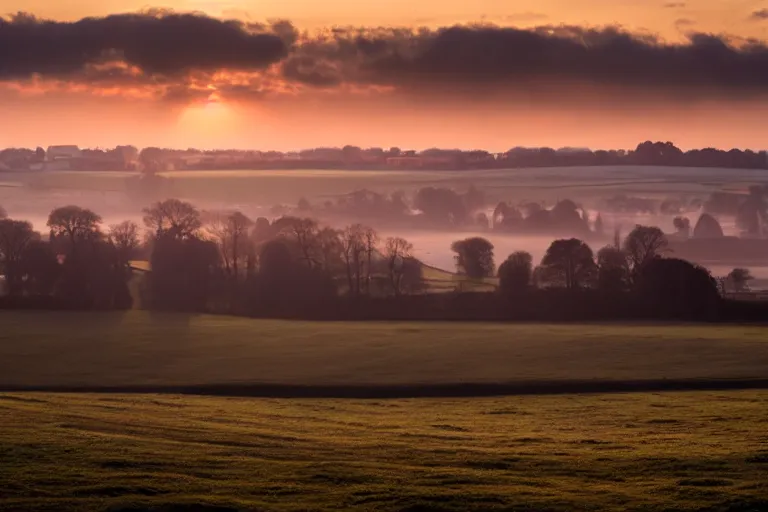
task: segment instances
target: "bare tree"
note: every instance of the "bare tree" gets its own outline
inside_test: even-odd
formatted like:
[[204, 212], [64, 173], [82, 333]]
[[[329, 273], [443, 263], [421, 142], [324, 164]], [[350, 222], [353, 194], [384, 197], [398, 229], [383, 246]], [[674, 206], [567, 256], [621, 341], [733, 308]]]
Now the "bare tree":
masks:
[[637, 276], [643, 266], [660, 256], [667, 251], [668, 243], [667, 239], [663, 232], [658, 227], [654, 227], [637, 225], [629, 234], [624, 242], [624, 251], [628, 259], [633, 278]]
[[386, 239], [386, 254], [390, 280], [395, 296], [401, 295], [402, 289], [402, 280], [405, 273], [405, 266], [407, 258], [410, 258], [413, 248], [412, 244], [403, 238], [395, 237], [391, 237]]
[[372, 261], [373, 255], [377, 248], [380, 239], [378, 233], [373, 228], [367, 227], [363, 230], [363, 237], [365, 246], [366, 262], [366, 293], [370, 296], [370, 290], [372, 274]]
[[168, 199], [157, 203], [143, 210], [144, 216], [143, 220], [146, 227], [154, 232], [157, 237], [166, 234], [178, 239], [184, 239], [194, 237], [202, 226], [202, 222], [200, 213], [192, 204], [176, 199]]
[[226, 270], [237, 282], [240, 274], [240, 262], [252, 255], [253, 249], [249, 234], [253, 222], [245, 215], [238, 211], [226, 214], [213, 214], [207, 224], [206, 229], [214, 238], [219, 248], [220, 254]]
[[77, 252], [77, 248], [80, 243], [100, 238], [101, 234], [100, 229], [102, 218], [91, 210], [72, 205], [61, 207], [54, 210], [50, 213], [47, 224], [51, 231], [51, 238], [61, 237], [69, 241], [69, 249], [73, 255]]
[[327, 227], [320, 230], [317, 235], [317, 244], [319, 256], [319, 263], [322, 269], [327, 272], [332, 273], [339, 268], [342, 258], [342, 251], [341, 232], [331, 228]]
[[318, 225], [315, 220], [308, 218], [282, 217], [275, 222], [275, 226], [279, 233], [285, 236], [292, 238], [296, 243], [299, 249], [302, 258], [307, 266], [311, 268], [315, 266], [317, 262], [316, 254], [317, 250], [317, 243]]
[[123, 265], [128, 266], [135, 255], [136, 251], [140, 244], [139, 231], [138, 225], [132, 221], [124, 221], [124, 222], [110, 226], [108, 236], [108, 240], [116, 250], [119, 260]]
[[346, 268], [350, 294], [359, 296], [361, 287], [360, 285], [362, 272], [361, 266], [365, 249], [365, 227], [359, 224], [355, 224], [346, 228], [342, 233], [340, 238], [342, 254]]

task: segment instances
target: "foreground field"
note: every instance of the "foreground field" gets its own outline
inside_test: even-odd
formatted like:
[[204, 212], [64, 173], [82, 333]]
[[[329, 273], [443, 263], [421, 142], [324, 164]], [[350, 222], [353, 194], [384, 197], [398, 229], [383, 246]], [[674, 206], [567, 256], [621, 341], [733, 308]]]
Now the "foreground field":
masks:
[[768, 509], [768, 436], [764, 427], [768, 419], [768, 392], [695, 393], [595, 395], [458, 400], [385, 400], [381, 401], [228, 399], [147, 395], [86, 395], [0, 394], [0, 508], [4, 511], [71, 511], [146, 510], [149, 506], [177, 512], [192, 504], [230, 508], [196, 510], [359, 510], [434, 511], [452, 510], [645, 511], [696, 510], [742, 512]]
[[170, 315], [133, 311], [125, 313], [80, 313], [0, 312], [0, 390], [29, 386], [127, 386], [158, 386], [256, 383], [317, 386], [382, 386], [539, 381], [614, 381], [680, 379], [751, 379], [768, 377], [768, 329], [761, 327], [699, 325], [570, 325], [454, 323], [321, 323], [257, 320], [227, 317]]

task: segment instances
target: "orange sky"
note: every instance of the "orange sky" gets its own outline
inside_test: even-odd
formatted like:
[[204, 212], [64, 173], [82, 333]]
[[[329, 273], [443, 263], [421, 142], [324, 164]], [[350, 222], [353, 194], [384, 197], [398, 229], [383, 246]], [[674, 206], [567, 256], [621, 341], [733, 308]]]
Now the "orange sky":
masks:
[[[377, 84], [362, 82], [316, 89], [287, 81], [268, 73], [258, 79], [271, 91], [269, 97], [252, 91], [218, 104], [219, 87], [244, 83], [235, 73], [222, 73], [170, 78], [149, 77], [134, 86], [109, 86], [47, 78], [12, 80], [0, 83], [0, 107], [5, 115], [0, 131], [0, 145], [30, 146], [60, 144], [103, 147], [129, 143], [140, 145], [297, 149], [310, 146], [355, 144], [363, 146], [456, 147], [502, 150], [519, 145], [630, 147], [645, 139], [673, 140], [683, 147], [708, 146], [766, 148], [768, 135], [764, 122], [768, 109], [760, 88], [719, 90], [719, 81], [695, 98], [622, 89], [583, 93], [565, 83], [556, 83], [555, 92], [539, 95], [537, 86], [529, 84], [512, 96], [485, 93], [471, 84], [434, 82], [414, 86], [405, 75], [402, 82]], [[4, 12], [26, 11], [42, 18], [70, 21], [156, 7], [201, 11], [212, 16], [260, 22], [270, 19], [287, 19], [301, 29], [321, 30], [333, 26], [447, 26], [457, 23], [484, 22], [504, 26], [530, 27], [565, 24], [586, 27], [617, 25], [636, 34], [654, 34], [669, 42], [686, 41], [685, 33], [693, 31], [767, 40], [768, 21], [751, 14], [768, 7], [768, 1], [756, 0], [532, 0], [391, 0], [387, 2], [351, 2], [347, 0], [169, 0], [156, 4], [141, 0], [0, 0]], [[171, 101], [155, 97], [160, 83], [168, 85], [168, 80], [183, 80], [184, 93], [198, 95], [191, 99]], [[204, 107], [207, 98], [216, 100], [213, 108]], [[428, 87], [437, 87], [442, 92], [431, 95]]]
[[52, 18], [73, 20], [85, 16], [97, 16], [120, 12], [134, 11], [152, 6], [184, 10], [197, 10], [217, 16], [236, 16], [260, 20], [270, 18], [287, 18], [302, 26], [312, 27], [339, 24], [385, 25], [400, 24], [445, 24], [483, 20], [527, 26], [546, 23], [561, 23], [583, 25], [620, 24], [629, 28], [653, 31], [671, 38], [690, 28], [706, 32], [726, 32], [743, 36], [765, 38], [768, 30], [768, 23], [751, 22], [747, 19], [752, 12], [768, 6], [763, 0], [492, 0], [391, 0], [383, 1], [317, 0], [166, 0], [155, 2], [144, 0], [2, 0], [2, 10], [6, 12], [25, 11]]

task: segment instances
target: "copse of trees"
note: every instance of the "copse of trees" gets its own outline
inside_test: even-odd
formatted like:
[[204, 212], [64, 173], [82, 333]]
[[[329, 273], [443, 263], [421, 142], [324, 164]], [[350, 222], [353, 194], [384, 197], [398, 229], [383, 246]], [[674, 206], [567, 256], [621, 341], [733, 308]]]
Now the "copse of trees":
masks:
[[[591, 317], [606, 318], [595, 311], [582, 311], [582, 307], [602, 308], [609, 319], [612, 315], [647, 318], [678, 318], [715, 320], [719, 318], [723, 303], [716, 281], [705, 268], [680, 259], [665, 257], [666, 239], [654, 228], [638, 225], [623, 242], [602, 248], [595, 257], [587, 244], [577, 239], [562, 239], [553, 241], [534, 273], [535, 288], [525, 286], [525, 278], [530, 256], [523, 253], [514, 253], [501, 266], [499, 271], [501, 295], [511, 301], [518, 311], [537, 305], [543, 307], [551, 306], [569, 307]], [[742, 290], [751, 276], [747, 269], [734, 269], [726, 280], [734, 290]], [[546, 295], [550, 292], [567, 294]], [[537, 315], [529, 310], [527, 314]]]
[[114, 237], [108, 237], [101, 231], [101, 219], [95, 212], [75, 206], [58, 207], [50, 213], [47, 223], [50, 230], [46, 241], [27, 221], [0, 219], [0, 269], [5, 278], [6, 303], [22, 306], [31, 299], [40, 304], [47, 304], [52, 307], [70, 307], [92, 309], [115, 309], [130, 307], [132, 300], [126, 284], [129, 278], [125, 237], [119, 236], [116, 229]]
[[[142, 253], [148, 255], [152, 270], [136, 282], [144, 283], [142, 303], [153, 309], [315, 319], [464, 319], [511, 320], [655, 318], [713, 319], [752, 318], [766, 311], [722, 298], [730, 292], [744, 292], [752, 275], [745, 269], [734, 269], [722, 282], [722, 291], [706, 269], [667, 255], [667, 239], [657, 227], [637, 226], [623, 239], [617, 234], [615, 242], [594, 254], [588, 243], [577, 238], [555, 239], [536, 268], [529, 253], [513, 252], [495, 269], [493, 244], [477, 236], [452, 243], [458, 272], [468, 278], [466, 289], [492, 286], [494, 273], [499, 277], [497, 292], [477, 292], [431, 293], [422, 274], [423, 265], [413, 257], [413, 245], [400, 236], [383, 239], [369, 226], [355, 224], [339, 230], [319, 225], [314, 219], [286, 216], [270, 221], [261, 217], [254, 222], [241, 212], [202, 212], [190, 203], [173, 199], [155, 203], [144, 210], [145, 233], [130, 220], [104, 228], [99, 214], [73, 205], [54, 209], [48, 218], [49, 237], [38, 234], [27, 221], [0, 218], [0, 273], [6, 278], [5, 295], [0, 304], [6, 307], [38, 306], [87, 309], [125, 309], [133, 305], [127, 283], [135, 276], [131, 261]], [[573, 212], [572, 205], [563, 205], [564, 211]]]

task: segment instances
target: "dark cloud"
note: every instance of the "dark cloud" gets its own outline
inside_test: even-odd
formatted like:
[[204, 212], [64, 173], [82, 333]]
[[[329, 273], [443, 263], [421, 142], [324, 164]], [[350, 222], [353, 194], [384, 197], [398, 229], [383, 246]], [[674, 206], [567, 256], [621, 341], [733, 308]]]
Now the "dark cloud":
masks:
[[666, 8], [673, 9], [679, 9], [684, 8], [687, 6], [686, 2], [668, 2], [664, 4], [665, 9]]
[[750, 18], [754, 20], [768, 20], [768, 8], [767, 8], [755, 11], [751, 14]]
[[88, 18], [72, 23], [41, 20], [24, 13], [0, 20], [0, 78], [25, 78], [35, 74], [58, 77], [81, 73], [88, 65], [111, 59], [118, 59], [138, 68], [148, 75], [181, 73], [190, 70], [259, 69], [278, 61], [285, 56], [295, 34], [290, 25], [283, 22], [271, 27], [230, 20], [219, 20], [200, 14], [181, 14], [165, 11], [152, 11], [147, 13], [114, 15], [101, 18]]
[[739, 42], [708, 34], [691, 34], [683, 44], [666, 43], [652, 36], [633, 34], [617, 28], [590, 29], [570, 26], [542, 27], [528, 30], [494, 26], [454, 26], [437, 30], [385, 31], [336, 30], [331, 37], [300, 43], [286, 65], [290, 79], [311, 83], [316, 77], [314, 72], [303, 76], [291, 62], [301, 58], [302, 68], [315, 71], [322, 62], [323, 69], [333, 69], [337, 81], [366, 83], [415, 88], [422, 87], [464, 90], [473, 87], [516, 87], [545, 82], [552, 84], [587, 83], [600, 86], [637, 87], [653, 92], [673, 88], [684, 88], [692, 94], [701, 93], [748, 91], [768, 92], [768, 48], [760, 41]]
[[[212, 85], [224, 96], [247, 98], [311, 89], [370, 90], [438, 96], [443, 93], [472, 98], [523, 91], [526, 95], [542, 86], [572, 96], [575, 85], [598, 89], [631, 89], [648, 93], [668, 93], [688, 97], [734, 97], [768, 93], [768, 49], [764, 42], [693, 33], [682, 43], [670, 43], [649, 35], [631, 33], [617, 27], [587, 28], [572, 26], [546, 26], [528, 29], [490, 25], [459, 25], [441, 28], [396, 28], [336, 27], [312, 33], [299, 33], [291, 23], [284, 21], [266, 25], [210, 18], [204, 15], [160, 11], [85, 19], [72, 23], [43, 21], [24, 14], [0, 21], [0, 81], [24, 81], [33, 76], [100, 88], [154, 88], [167, 98], [203, 97]], [[686, 20], [678, 20], [678, 27], [691, 24]]]

